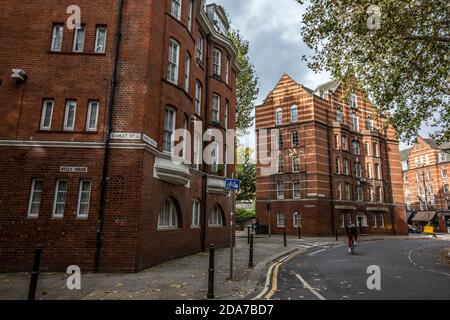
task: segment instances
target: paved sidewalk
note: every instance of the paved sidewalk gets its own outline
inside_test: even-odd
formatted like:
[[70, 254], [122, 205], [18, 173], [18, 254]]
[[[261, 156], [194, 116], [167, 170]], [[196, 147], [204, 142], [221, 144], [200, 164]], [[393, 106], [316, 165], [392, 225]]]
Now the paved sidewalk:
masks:
[[[79, 300], [83, 299], [94, 300], [115, 300], [120, 299], [143, 300], [160, 300], [171, 299], [178, 300], [195, 299], [205, 299], [207, 293], [208, 261], [208, 254], [202, 253], [195, 255], [171, 261], [136, 274], [82, 274], [82, 290], [67, 290], [66, 285], [67, 274], [59, 273], [44, 273], [40, 275], [36, 298], [43, 300]], [[252, 270], [247, 267], [249, 252], [246, 233], [237, 233], [234, 268], [234, 280], [228, 280], [229, 270], [229, 249], [216, 249], [215, 293], [217, 299], [241, 299], [253, 295], [264, 279], [262, 272], [269, 263], [279, 257], [299, 248], [299, 245], [330, 242], [335, 244], [335, 238], [304, 238], [300, 240], [295, 237], [288, 237], [288, 247], [283, 247], [283, 238], [279, 236], [256, 236], [255, 240], [254, 261], [255, 266]], [[0, 299], [26, 299], [30, 276], [26, 273], [16, 273], [14, 274], [0, 274]], [[424, 238], [428, 236], [419, 235], [407, 237], [388, 237], [362, 236], [360, 241], [382, 240], [387, 238], [392, 239]], [[340, 238], [338, 243], [344, 243], [345, 239]]]

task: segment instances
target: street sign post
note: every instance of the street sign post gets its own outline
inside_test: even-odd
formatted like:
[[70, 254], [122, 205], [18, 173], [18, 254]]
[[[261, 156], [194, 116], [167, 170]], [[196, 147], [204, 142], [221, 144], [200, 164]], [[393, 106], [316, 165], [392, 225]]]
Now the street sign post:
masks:
[[226, 179], [225, 188], [226, 190], [230, 192], [230, 194], [233, 198], [233, 207], [230, 214], [230, 246], [229, 269], [230, 267], [229, 274], [229, 280], [233, 279], [233, 275], [234, 245], [234, 219], [235, 213], [234, 215], [235, 207], [235, 192], [240, 190], [241, 181], [240, 180], [236, 180], [234, 179], [235, 175], [233, 172], [233, 179]]

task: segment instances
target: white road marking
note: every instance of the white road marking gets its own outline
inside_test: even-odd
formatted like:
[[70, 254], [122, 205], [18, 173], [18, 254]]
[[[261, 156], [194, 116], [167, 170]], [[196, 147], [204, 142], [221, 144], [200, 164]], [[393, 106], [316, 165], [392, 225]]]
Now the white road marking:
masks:
[[297, 273], [295, 273], [295, 275], [298, 279], [303, 285], [303, 286], [316, 296], [318, 299], [323, 300], [327, 300], [321, 295], [313, 288]]
[[320, 250], [319, 250], [315, 252], [309, 254], [309, 256], [311, 256], [321, 252], [326, 251], [326, 249], [322, 249]]

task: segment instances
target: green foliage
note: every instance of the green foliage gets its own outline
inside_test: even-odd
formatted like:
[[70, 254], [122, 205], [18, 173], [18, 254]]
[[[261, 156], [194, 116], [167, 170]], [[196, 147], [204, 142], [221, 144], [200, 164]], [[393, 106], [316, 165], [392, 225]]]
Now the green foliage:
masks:
[[251, 148], [238, 148], [237, 153], [237, 159], [238, 159], [236, 167], [236, 179], [241, 180], [241, 189], [237, 195], [237, 201], [252, 201], [256, 199], [256, 164], [252, 160], [251, 156], [253, 152]]
[[[304, 15], [301, 33], [305, 43], [314, 50], [313, 56], [304, 57], [310, 68], [316, 71], [327, 70], [335, 79], [341, 79], [349, 92], [362, 89], [368, 93], [367, 97], [376, 107], [379, 115], [387, 118], [386, 124], [394, 125], [401, 140], [410, 142], [414, 140], [420, 128], [424, 125], [433, 127], [436, 131], [435, 138], [442, 139], [450, 139], [450, 8], [448, 0], [429, 0], [425, 1], [409, 0], [402, 1], [388, 0], [311, 0], [307, 11]], [[381, 11], [381, 29], [369, 28], [368, 23], [375, 13], [368, 10], [370, 5], [377, 5]], [[296, 0], [303, 5], [305, 0]]]
[[249, 42], [243, 39], [238, 30], [233, 30], [229, 33], [229, 37], [232, 41], [238, 50], [237, 59], [240, 70], [237, 78], [236, 99], [237, 97], [236, 127], [243, 132], [248, 131], [253, 125], [255, 117], [255, 111], [254, 113], [255, 106], [254, 102], [257, 98], [259, 93], [259, 83], [254, 66], [253, 66], [248, 55], [249, 51]]
[[238, 224], [242, 229], [244, 226], [244, 224], [251, 220], [256, 218], [256, 210], [254, 209], [237, 209], [236, 218], [236, 224]]

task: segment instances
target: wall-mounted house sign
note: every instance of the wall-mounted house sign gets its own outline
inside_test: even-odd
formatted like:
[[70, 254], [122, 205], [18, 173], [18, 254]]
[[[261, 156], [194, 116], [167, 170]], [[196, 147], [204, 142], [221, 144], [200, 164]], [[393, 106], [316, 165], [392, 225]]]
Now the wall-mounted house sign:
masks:
[[60, 172], [63, 173], [87, 173], [88, 171], [88, 167], [73, 167], [61, 166], [60, 168]]

